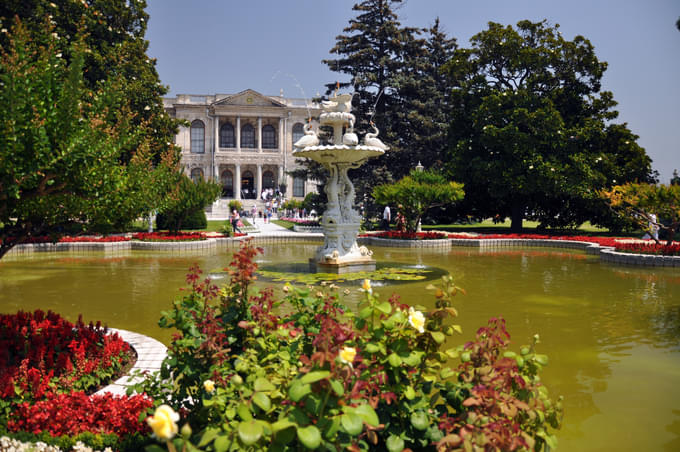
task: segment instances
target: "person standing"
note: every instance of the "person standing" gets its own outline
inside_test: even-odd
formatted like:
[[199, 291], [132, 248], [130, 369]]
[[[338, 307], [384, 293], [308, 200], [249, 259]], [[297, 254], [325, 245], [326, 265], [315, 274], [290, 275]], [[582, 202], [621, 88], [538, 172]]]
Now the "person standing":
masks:
[[230, 220], [234, 234], [238, 231], [239, 234], [242, 234], [242, 232], [238, 226], [238, 223], [240, 219], [240, 216], [236, 209], [234, 209], [231, 215]]
[[386, 205], [383, 211], [382, 228], [384, 230], [389, 231], [390, 229], [391, 213], [389, 205]]

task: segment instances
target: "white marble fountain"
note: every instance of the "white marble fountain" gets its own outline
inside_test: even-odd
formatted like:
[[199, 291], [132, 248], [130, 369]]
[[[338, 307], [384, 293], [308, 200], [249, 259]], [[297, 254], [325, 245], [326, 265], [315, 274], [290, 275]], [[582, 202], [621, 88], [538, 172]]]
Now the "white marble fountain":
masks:
[[351, 112], [352, 94], [337, 95], [322, 103], [324, 112], [320, 115], [319, 124], [333, 127], [332, 144], [321, 144], [318, 136], [309, 123], [305, 128], [305, 135], [294, 144], [295, 150], [292, 155], [299, 158], [308, 158], [319, 163], [330, 172], [325, 189], [328, 200], [326, 209], [320, 222], [324, 232], [324, 244], [317, 250], [316, 255], [311, 261], [318, 267], [316, 271], [345, 272], [375, 269], [375, 262], [372, 258], [372, 252], [364, 246], [359, 247], [356, 240], [362, 217], [354, 208], [355, 189], [347, 174], [349, 169], [357, 168], [370, 158], [382, 155], [389, 148], [377, 138], [379, 131], [371, 122], [375, 133], [367, 133], [361, 145], [354, 129], [355, 117]]

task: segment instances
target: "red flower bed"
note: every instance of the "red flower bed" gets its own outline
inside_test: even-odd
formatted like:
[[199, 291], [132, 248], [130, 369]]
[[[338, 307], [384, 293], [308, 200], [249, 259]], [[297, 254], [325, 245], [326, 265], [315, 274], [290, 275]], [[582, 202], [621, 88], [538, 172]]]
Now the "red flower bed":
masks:
[[131, 236], [135, 240], [156, 242], [161, 241], [168, 241], [172, 242], [177, 241], [197, 241], [206, 239], [205, 233], [200, 232], [184, 233], [182, 232], [175, 234], [168, 232], [154, 232], [150, 233], [136, 233]]
[[75, 325], [55, 313], [38, 310], [32, 313], [20, 312], [16, 314], [0, 314], [0, 398], [9, 401], [21, 402], [41, 399], [49, 392], [58, 392], [76, 390], [87, 390], [97, 386], [111, 377], [124, 365], [131, 353], [129, 345], [120, 338], [118, 334], [110, 334], [100, 323], [85, 325], [80, 317]]
[[103, 237], [85, 236], [64, 236], [57, 239], [56, 241], [48, 235], [42, 236], [29, 237], [21, 243], [31, 244], [50, 243], [67, 243], [88, 242], [101, 243], [118, 242], [129, 241], [130, 239], [124, 236], [107, 236]]
[[[616, 251], [649, 254], [665, 255], [669, 256], [680, 255], [680, 244], [676, 243], [671, 245], [657, 244], [651, 240], [644, 242], [640, 241], [634, 242], [622, 242], [622, 240], [629, 240], [629, 238], [603, 237], [581, 236], [555, 236], [535, 234], [491, 234], [477, 236], [473, 239], [547, 239], [553, 240], [576, 241], [595, 243], [601, 246], [614, 247]], [[448, 238], [465, 239], [472, 238], [466, 234], [448, 234]]]
[[673, 256], [680, 256], [680, 244], [676, 243], [669, 245], [652, 243], [631, 242], [627, 243], [618, 243], [616, 246], [616, 251], [635, 253], [660, 255]]
[[391, 231], [383, 231], [369, 236], [374, 237], [391, 239], [410, 240], [430, 240], [443, 239], [448, 238], [448, 234], [441, 232], [419, 232]]
[[97, 434], [114, 434], [120, 437], [138, 432], [143, 433], [148, 432], [149, 428], [145, 423], [139, 421], [140, 414], [147, 411], [152, 405], [152, 400], [143, 395], [128, 396], [115, 396], [109, 393], [89, 396], [83, 392], [74, 392], [69, 394], [52, 395], [45, 400], [37, 402], [32, 405], [27, 402], [18, 404], [8, 420], [8, 429], [13, 432], [24, 431], [35, 433], [46, 431], [55, 436], [68, 435], [72, 436], [84, 432], [91, 432]]
[[86, 237], [80, 236], [76, 237], [66, 236], [59, 239], [59, 243], [78, 243], [83, 242], [106, 243], [123, 242], [131, 240], [130, 238], [123, 236], [117, 236], [95, 237]]

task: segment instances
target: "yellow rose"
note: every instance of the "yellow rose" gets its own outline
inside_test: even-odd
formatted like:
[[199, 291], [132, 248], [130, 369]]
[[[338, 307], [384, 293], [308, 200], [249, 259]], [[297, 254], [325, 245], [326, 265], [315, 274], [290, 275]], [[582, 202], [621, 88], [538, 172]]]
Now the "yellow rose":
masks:
[[215, 384], [212, 380], [208, 379], [209, 380], [205, 380], [203, 384], [205, 391], [209, 393], [213, 393], [215, 390]]
[[155, 436], [162, 441], [168, 441], [176, 435], [178, 431], [178, 427], [176, 423], [179, 419], [179, 414], [175, 412], [169, 405], [161, 405], [156, 410], [153, 416], [147, 418], [147, 423], [152, 429]]
[[424, 333], [425, 319], [423, 313], [419, 311], [415, 311], [411, 306], [409, 309], [409, 315], [408, 320], [410, 325], [414, 328], [420, 333]]
[[339, 353], [339, 357], [340, 361], [346, 364], [352, 364], [355, 358], [356, 354], [356, 349], [352, 347], [344, 347]]
[[371, 284], [369, 279], [364, 279], [362, 286], [362, 289], [367, 292], [370, 293], [372, 293]]

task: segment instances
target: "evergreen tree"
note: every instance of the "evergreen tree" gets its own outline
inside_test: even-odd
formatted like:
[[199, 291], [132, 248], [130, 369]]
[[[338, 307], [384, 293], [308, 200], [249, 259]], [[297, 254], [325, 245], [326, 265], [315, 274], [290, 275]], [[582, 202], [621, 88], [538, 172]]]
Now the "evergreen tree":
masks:
[[[323, 61], [333, 71], [351, 76], [350, 81], [337, 84], [341, 89], [348, 87], [356, 94], [353, 113], [358, 117], [356, 127], [361, 134], [371, 131], [370, 120], [380, 131], [380, 137], [390, 148], [383, 157], [371, 160], [350, 174], [355, 181], [358, 199], [363, 200], [366, 213], [370, 215], [378, 211], [372, 199], [373, 186], [391, 182], [409, 173], [417, 163], [421, 153], [427, 164], [434, 163], [437, 159], [430, 155], [430, 149], [442, 148], [437, 142], [444, 136], [441, 117], [432, 118], [433, 111], [446, 115], [436, 107], [446, 104], [439, 89], [443, 80], [438, 70], [455, 44], [440, 31], [438, 20], [429, 32], [429, 39], [420, 38], [424, 30], [402, 26], [396, 14], [402, 0], [366, 0], [353, 6], [357, 15], [337, 38], [331, 54], [338, 56]], [[327, 95], [336, 87], [336, 83], [329, 83]]]
[[400, 126], [396, 135], [402, 149], [406, 149], [407, 153], [401, 157], [404, 161], [399, 168], [399, 175], [406, 174], [420, 162], [426, 168], [441, 168], [445, 159], [450, 111], [450, 97], [451, 87], [448, 78], [442, 69], [452, 57], [456, 49], [456, 40], [447, 37], [437, 18], [431, 28], [421, 30], [426, 35], [425, 39], [412, 39], [408, 47], [404, 66], [395, 77], [395, 85], [400, 107], [391, 113], [395, 123]]

